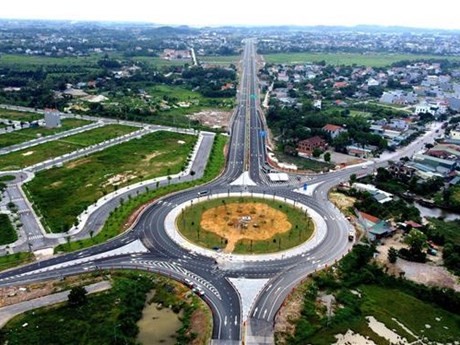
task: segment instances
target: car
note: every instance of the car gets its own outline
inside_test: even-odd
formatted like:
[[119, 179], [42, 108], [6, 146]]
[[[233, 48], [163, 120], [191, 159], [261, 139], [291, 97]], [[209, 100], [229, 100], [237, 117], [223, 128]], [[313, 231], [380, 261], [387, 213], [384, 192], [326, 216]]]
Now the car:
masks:
[[202, 191], [201, 191], [197, 193], [199, 195], [197, 196], [201, 196], [209, 194], [209, 191], [208, 190], [204, 190]]

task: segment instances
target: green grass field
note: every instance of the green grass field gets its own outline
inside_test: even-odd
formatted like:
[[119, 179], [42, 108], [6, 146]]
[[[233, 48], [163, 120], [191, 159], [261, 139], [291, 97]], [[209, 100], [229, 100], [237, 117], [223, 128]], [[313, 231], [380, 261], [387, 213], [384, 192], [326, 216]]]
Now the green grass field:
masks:
[[2, 148], [18, 144], [29, 141], [36, 138], [46, 136], [53, 135], [62, 132], [67, 131], [74, 128], [81, 127], [90, 123], [90, 121], [78, 119], [63, 119], [61, 122], [61, 127], [57, 128], [46, 128], [42, 127], [38, 128], [27, 128], [17, 131], [7, 133], [0, 135], [0, 148]]
[[210, 64], [215, 65], [223, 66], [227, 66], [231, 64], [237, 65], [240, 60], [241, 60], [241, 56], [239, 55], [234, 55], [230, 56], [198, 56], [197, 59], [201, 62]]
[[228, 137], [221, 135], [217, 135], [214, 141], [210, 157], [206, 165], [204, 176], [198, 180], [190, 181], [178, 184], [173, 184], [155, 189], [151, 190], [147, 190], [143, 193], [136, 197], [128, 200], [114, 210], [107, 219], [101, 231], [96, 235], [89, 239], [77, 241], [59, 245], [55, 249], [55, 253], [64, 252], [70, 252], [105, 242], [109, 239], [118, 235], [126, 230], [128, 222], [134, 212], [150, 202], [158, 198], [169, 194], [175, 192], [203, 184], [212, 180], [218, 176], [222, 171], [225, 165], [224, 149], [228, 141]]
[[305, 63], [309, 63], [321, 61], [326, 61], [326, 63], [334, 65], [351, 65], [355, 64], [359, 66], [363, 66], [382, 67], [390, 65], [395, 62], [406, 60], [435, 59], [448, 59], [454, 61], [460, 61], [460, 57], [456, 56], [442, 56], [428, 55], [406, 54], [396, 54], [374, 53], [361, 54], [357, 53], [307, 53], [288, 53], [270, 54], [264, 55], [265, 61], [268, 63], [288, 64]]
[[23, 168], [71, 152], [109, 139], [118, 137], [136, 130], [137, 128], [119, 125], [109, 125], [101, 127], [55, 141], [49, 142], [1, 156], [0, 165], [0, 170], [13, 170]]
[[14, 227], [9, 218], [8, 215], [4, 214], [0, 214], [0, 245], [3, 245], [12, 243], [16, 241], [18, 237]]
[[359, 288], [363, 298], [356, 300], [359, 305], [360, 314], [358, 318], [346, 318], [341, 322], [335, 323], [328, 327], [324, 327], [308, 340], [310, 344], [327, 345], [336, 341], [334, 334], [343, 334], [349, 329], [364, 336], [367, 336], [378, 345], [385, 345], [389, 342], [375, 333], [369, 328], [366, 316], [373, 316], [380, 322], [384, 323], [387, 328], [394, 330], [397, 334], [406, 338], [410, 343], [416, 339], [395, 321], [402, 323], [407, 329], [418, 337], [425, 336], [432, 342], [445, 343], [451, 343], [460, 338], [460, 316], [451, 313], [413, 297], [399, 290], [386, 288], [374, 285], [366, 285]]
[[186, 208], [178, 218], [177, 225], [181, 233], [187, 238], [201, 246], [210, 249], [217, 247], [221, 248], [225, 247], [224, 239], [217, 235], [203, 229], [200, 225], [203, 212], [212, 208], [224, 205], [222, 200], [225, 200], [227, 205], [234, 203], [242, 203], [261, 202], [266, 204], [275, 209], [283, 212], [288, 216], [288, 220], [292, 226], [291, 230], [282, 234], [278, 234], [267, 240], [254, 241], [244, 240], [238, 242], [235, 248], [235, 253], [243, 254], [250, 253], [267, 253], [285, 250], [294, 247], [307, 240], [313, 232], [314, 226], [310, 218], [302, 211], [292, 206], [279, 201], [270, 199], [253, 198], [241, 197], [243, 198], [232, 197], [224, 199], [213, 199], [201, 202], [191, 207]]
[[21, 69], [33, 67], [52, 66], [68, 66], [73, 65], [88, 66], [92, 66], [96, 64], [98, 60], [103, 58], [103, 56], [95, 54], [90, 56], [84, 57], [57, 57], [37, 56], [23, 55], [7, 54], [3, 54], [0, 58], [0, 67], [13, 67], [16, 69]]
[[[77, 216], [81, 213], [91, 204], [101, 197], [125, 185], [160, 176], [178, 173], [185, 165], [187, 158], [196, 140], [194, 136], [169, 132], [155, 132], [139, 139], [135, 139], [83, 158], [77, 159], [61, 167], [38, 173], [34, 179], [26, 185], [35, 204], [39, 209], [51, 231], [56, 232], [64, 231], [74, 224]], [[180, 140], [184, 144], [178, 144]]]
[[5, 119], [19, 121], [27, 122], [36, 120], [43, 119], [44, 116], [41, 114], [29, 112], [23, 112], [1, 108], [0, 109], [0, 118]]

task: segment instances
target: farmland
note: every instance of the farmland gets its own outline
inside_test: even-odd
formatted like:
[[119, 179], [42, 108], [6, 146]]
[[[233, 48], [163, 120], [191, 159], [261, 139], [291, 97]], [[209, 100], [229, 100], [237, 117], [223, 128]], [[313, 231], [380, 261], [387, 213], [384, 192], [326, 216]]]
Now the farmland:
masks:
[[[329, 64], [336, 65], [354, 65], [352, 64], [375, 67], [381, 67], [390, 65], [393, 63], [404, 60], [439, 59], [439, 56], [431, 55], [404, 54], [372, 53], [361, 54], [357, 53], [280, 53], [278, 54], [269, 54], [263, 56], [267, 63], [287, 64], [308, 63], [323, 61]], [[453, 56], [451, 57], [442, 57], [455, 61], [460, 61], [460, 57]]]

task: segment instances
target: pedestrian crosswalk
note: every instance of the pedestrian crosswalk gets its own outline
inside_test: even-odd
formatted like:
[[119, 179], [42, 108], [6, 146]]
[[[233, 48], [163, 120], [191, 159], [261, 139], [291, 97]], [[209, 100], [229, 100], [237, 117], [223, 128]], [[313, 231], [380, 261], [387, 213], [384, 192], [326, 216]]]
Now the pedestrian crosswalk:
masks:
[[42, 239], [44, 236], [41, 234], [37, 234], [39, 235], [29, 235], [27, 236], [28, 240], [33, 240]]
[[178, 263], [162, 261], [144, 260], [140, 260], [132, 259], [132, 261], [144, 266], [153, 267], [166, 270], [167, 271], [173, 271], [181, 274], [182, 275], [204, 287], [213, 293], [217, 298], [222, 299], [220, 294], [213, 284], [212, 284], [201, 277], [189, 271], [182, 267]]

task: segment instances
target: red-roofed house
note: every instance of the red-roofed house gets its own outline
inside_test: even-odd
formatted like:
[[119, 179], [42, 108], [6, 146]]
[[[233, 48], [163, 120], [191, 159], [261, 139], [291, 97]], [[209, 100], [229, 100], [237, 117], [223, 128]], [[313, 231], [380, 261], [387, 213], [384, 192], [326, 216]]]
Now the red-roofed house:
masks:
[[347, 132], [345, 131], [347, 130], [340, 126], [331, 124], [326, 124], [322, 129], [331, 136], [332, 139], [336, 138], [340, 133]]
[[342, 81], [340, 82], [336, 82], [333, 84], [333, 88], [338, 89], [347, 87], [349, 85], [346, 81]]
[[300, 141], [297, 146], [297, 151], [300, 153], [304, 153], [308, 155], [311, 155], [314, 149], [317, 148], [324, 150], [328, 149], [327, 148], [327, 142], [322, 138], [318, 136], [314, 136], [314, 137]]

